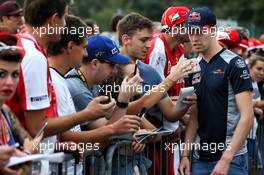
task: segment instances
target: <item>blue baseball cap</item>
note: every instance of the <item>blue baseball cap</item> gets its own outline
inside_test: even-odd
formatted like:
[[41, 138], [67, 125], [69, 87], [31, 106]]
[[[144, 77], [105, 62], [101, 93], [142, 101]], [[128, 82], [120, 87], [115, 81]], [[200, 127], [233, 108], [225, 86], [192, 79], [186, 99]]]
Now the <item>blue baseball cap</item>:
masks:
[[207, 7], [198, 7], [190, 10], [188, 14], [186, 15], [185, 20], [185, 26], [189, 28], [202, 28], [211, 27], [216, 25], [216, 17], [212, 11]]
[[89, 55], [83, 58], [89, 60], [95, 59], [102, 60], [106, 60], [114, 64], [124, 64], [129, 62], [129, 58], [128, 57], [121, 54], [120, 53], [120, 52], [114, 41], [105, 36], [98, 34], [96, 35], [95, 35], [88, 37], [88, 43], [86, 47], [86, 49], [88, 54]]

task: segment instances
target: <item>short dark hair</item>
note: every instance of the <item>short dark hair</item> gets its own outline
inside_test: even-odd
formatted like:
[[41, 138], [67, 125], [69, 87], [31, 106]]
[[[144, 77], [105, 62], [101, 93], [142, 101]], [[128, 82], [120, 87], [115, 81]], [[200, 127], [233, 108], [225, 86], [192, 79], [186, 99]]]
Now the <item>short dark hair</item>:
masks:
[[114, 33], [115, 32], [117, 31], [117, 27], [118, 23], [124, 16], [121, 14], [117, 14], [113, 16], [111, 20], [111, 25], [110, 23], [111, 29]]
[[88, 30], [91, 32], [87, 34], [89, 35], [87, 36], [91, 36], [94, 35], [96, 31], [95, 32], [95, 28], [96, 22], [94, 20], [90, 19], [85, 19], [84, 21], [87, 26], [88, 27], [92, 30]]
[[[71, 15], [69, 15], [65, 17], [66, 25], [63, 29], [65, 29], [64, 30], [61, 35], [61, 39], [59, 41], [51, 42], [48, 45], [47, 52], [49, 56], [55, 56], [63, 53], [63, 51], [62, 49], [66, 47], [69, 42], [72, 41], [77, 45], [81, 45], [84, 41], [84, 40], [87, 36], [86, 31], [87, 25], [78, 17]], [[72, 29], [76, 29], [76, 31], [78, 31], [79, 28], [83, 28], [83, 34], [78, 33], [78, 32], [68, 32]], [[85, 36], [82, 36], [83, 35]]]
[[61, 17], [64, 15], [67, 5], [71, 4], [71, 0], [25, 0], [24, 5], [24, 13], [25, 23], [34, 27], [38, 27], [44, 25], [47, 20], [50, 17], [56, 13]]
[[14, 62], [18, 63], [22, 60], [22, 56], [20, 51], [18, 50], [13, 50], [10, 49], [6, 50], [2, 50], [0, 53], [0, 60], [10, 62]]
[[118, 37], [120, 45], [122, 45], [122, 35], [126, 34], [130, 36], [133, 36], [137, 30], [148, 29], [153, 30], [153, 22], [149, 19], [148, 18], [141, 15], [133, 12], [134, 13], [131, 13], [122, 18], [119, 22], [117, 28], [118, 33]]

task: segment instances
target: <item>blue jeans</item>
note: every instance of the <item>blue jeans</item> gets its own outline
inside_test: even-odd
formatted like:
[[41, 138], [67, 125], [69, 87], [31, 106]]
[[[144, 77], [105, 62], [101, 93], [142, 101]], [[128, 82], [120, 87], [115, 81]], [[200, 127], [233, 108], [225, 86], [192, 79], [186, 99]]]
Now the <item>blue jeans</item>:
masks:
[[[246, 154], [235, 156], [231, 163], [229, 168], [228, 175], [248, 175], [248, 155], [246, 152]], [[198, 159], [192, 158], [191, 163], [191, 174], [196, 175], [210, 175], [214, 168], [217, 163], [217, 161], [210, 162], [200, 161]]]
[[248, 155], [248, 160], [250, 161], [254, 161], [254, 165], [252, 166], [257, 167], [262, 167], [263, 165], [262, 157], [260, 152], [258, 143], [257, 139], [247, 139], [247, 143]]

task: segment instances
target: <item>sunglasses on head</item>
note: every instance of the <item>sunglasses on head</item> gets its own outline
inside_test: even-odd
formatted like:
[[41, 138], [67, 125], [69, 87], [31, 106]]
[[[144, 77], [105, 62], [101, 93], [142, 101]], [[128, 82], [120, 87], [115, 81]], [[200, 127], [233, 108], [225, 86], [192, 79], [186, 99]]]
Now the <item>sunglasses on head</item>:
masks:
[[14, 46], [9, 46], [2, 42], [0, 42], [0, 51], [6, 50], [10, 50], [14, 51], [18, 49], [22, 49], [22, 47]]

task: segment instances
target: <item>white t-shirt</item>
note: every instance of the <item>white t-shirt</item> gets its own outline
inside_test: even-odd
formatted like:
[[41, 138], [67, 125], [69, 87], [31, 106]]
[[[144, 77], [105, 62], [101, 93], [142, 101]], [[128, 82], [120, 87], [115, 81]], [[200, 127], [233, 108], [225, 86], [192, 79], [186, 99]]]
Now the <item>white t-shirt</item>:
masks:
[[[63, 117], [63, 116], [71, 114], [76, 113], [75, 107], [70, 93], [66, 83], [66, 81], [64, 77], [54, 69], [52, 68], [50, 68], [51, 75], [52, 79], [52, 83], [55, 90], [57, 103], [57, 108], [59, 117]], [[71, 130], [76, 132], [80, 132], [81, 130], [79, 125], [74, 126]]]
[[[51, 75], [53, 86], [55, 90], [57, 103], [57, 108], [59, 117], [63, 117], [63, 116], [71, 114], [76, 113], [75, 107], [70, 93], [66, 83], [66, 81], [63, 75], [62, 75], [54, 69], [52, 68], [50, 68]], [[69, 161], [67, 167], [68, 165], [68, 175], [73, 175], [74, 173], [74, 168], [73, 161]], [[82, 175], [82, 168], [83, 170], [82, 162], [78, 162], [80, 163], [77, 166], [77, 175]], [[81, 132], [81, 130], [80, 125], [77, 125], [71, 129], [71, 131], [76, 132]]]
[[[20, 122], [25, 126], [25, 117], [22, 111], [29, 111], [45, 109], [45, 114], [47, 118], [51, 118], [55, 117], [56, 112], [54, 109], [55, 103], [51, 100], [53, 95], [50, 89], [52, 89], [51, 81], [49, 73], [48, 64], [47, 58], [44, 53], [44, 49], [37, 42], [35, 38], [28, 33], [26, 32], [18, 34], [18, 46], [23, 48], [22, 52], [23, 58], [20, 65], [20, 69], [19, 82], [17, 88], [17, 92], [12, 98], [9, 104], [11, 108], [16, 114]], [[41, 151], [44, 153], [51, 153], [54, 151], [53, 146], [57, 141], [57, 137], [56, 135], [48, 137], [42, 140], [42, 144], [46, 144], [45, 146], [41, 146]], [[41, 161], [41, 174], [44, 175], [48, 174], [49, 165], [49, 161]]]

